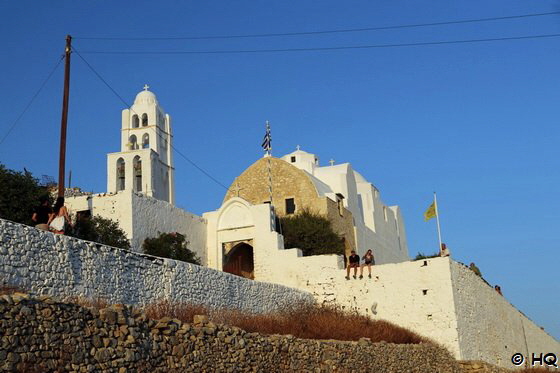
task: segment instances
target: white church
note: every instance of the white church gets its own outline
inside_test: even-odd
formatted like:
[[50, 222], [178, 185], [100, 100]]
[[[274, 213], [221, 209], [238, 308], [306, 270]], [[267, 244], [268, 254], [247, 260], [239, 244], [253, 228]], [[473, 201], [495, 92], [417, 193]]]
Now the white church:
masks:
[[[137, 95], [132, 106], [122, 111], [121, 150], [107, 155], [107, 193], [66, 197], [66, 204], [71, 214], [97, 215], [118, 221], [130, 240], [133, 250], [140, 251], [144, 240], [161, 232], [177, 232], [186, 235], [191, 250], [198, 254], [204, 266], [255, 280], [276, 283], [310, 292], [319, 302], [335, 304], [375, 318], [385, 319], [434, 339], [446, 347], [459, 359], [488, 361], [500, 365], [507, 365], [513, 351], [555, 351], [559, 350], [559, 344], [466, 267], [448, 257], [411, 261], [409, 257], [404, 222], [398, 206], [387, 206], [381, 201], [380, 191], [347, 163], [320, 166], [318, 156], [299, 149], [280, 158], [266, 157], [257, 160], [233, 181], [219, 209], [198, 216], [175, 206], [174, 172], [171, 118], [162, 108], [154, 93], [145, 88]], [[301, 250], [284, 246], [283, 236], [277, 226], [275, 217], [296, 214], [305, 208], [329, 218], [333, 228], [344, 240], [345, 254], [354, 249], [362, 257], [368, 249], [373, 249], [375, 258], [372, 279], [346, 281], [343, 255], [302, 256]], [[267, 185], [269, 166], [272, 174], [273, 188], [272, 200]]]

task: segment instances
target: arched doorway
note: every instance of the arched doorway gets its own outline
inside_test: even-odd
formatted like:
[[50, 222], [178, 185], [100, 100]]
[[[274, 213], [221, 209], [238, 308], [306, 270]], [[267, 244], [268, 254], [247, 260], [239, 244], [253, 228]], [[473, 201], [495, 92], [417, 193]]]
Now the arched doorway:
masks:
[[243, 242], [236, 245], [224, 256], [223, 267], [223, 271], [246, 278], [254, 279], [254, 270], [253, 247], [247, 243]]

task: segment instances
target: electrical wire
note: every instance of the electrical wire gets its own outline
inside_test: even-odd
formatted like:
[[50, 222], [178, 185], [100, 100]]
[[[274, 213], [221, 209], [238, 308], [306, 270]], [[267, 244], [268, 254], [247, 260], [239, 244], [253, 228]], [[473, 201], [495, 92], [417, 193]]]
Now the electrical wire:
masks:
[[259, 49], [237, 50], [213, 50], [191, 51], [95, 51], [95, 50], [81, 52], [84, 54], [109, 54], [132, 55], [172, 55], [195, 54], [234, 54], [257, 53], [294, 52], [319, 51], [351, 50], [362, 49], [387, 48], [425, 46], [438, 45], [459, 44], [503, 41], [520, 40], [539, 39], [560, 37], [560, 33], [550, 34], [532, 35], [509, 37], [458, 40], [409, 43], [384, 44], [349, 46], [327, 47], [295, 48], [277, 49]]
[[[131, 108], [132, 112], [139, 116], [132, 108], [132, 106], [127, 103], [117, 91], [111, 87], [111, 86], [76, 49], [74, 46], [72, 49], [97, 77], [112, 91], [127, 108]], [[193, 161], [186, 156], [170, 142], [169, 144], [173, 150], [183, 158], [194, 167], [217, 184], [229, 191], [230, 189]], [[155, 128], [151, 127], [155, 134], [160, 137], [160, 139], [166, 142], [167, 141]]]
[[0, 145], [3, 143], [13, 130], [30, 107], [52, 76], [64, 58], [64, 54], [62, 56], [51, 71], [47, 77], [42, 83], [39, 88], [36, 92], [32, 97], [21, 113], [16, 119], [5, 134], [0, 141]]
[[475, 23], [484, 22], [517, 19], [555, 15], [560, 14], [560, 10], [555, 12], [549, 12], [507, 16], [494, 17], [436, 22], [398, 25], [361, 28], [341, 29], [317, 31], [297, 32], [271, 33], [230, 35], [218, 35], [182, 37], [183, 36], [173, 37], [77, 37], [74, 39], [89, 40], [118, 40], [127, 41], [138, 40], [147, 41], [170, 40], [198, 40], [221, 39], [249, 38], [268, 37], [297, 36], [358, 32], [415, 28], [458, 24]]

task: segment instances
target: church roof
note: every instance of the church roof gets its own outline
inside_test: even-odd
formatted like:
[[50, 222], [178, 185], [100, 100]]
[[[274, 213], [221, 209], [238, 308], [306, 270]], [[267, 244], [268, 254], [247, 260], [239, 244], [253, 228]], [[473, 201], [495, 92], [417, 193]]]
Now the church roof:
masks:
[[312, 155], [314, 154], [298, 149], [294, 151], [285, 155], [284, 157], [292, 155]]
[[136, 96], [135, 101], [134, 99], [134, 104], [158, 104], [157, 98], [153, 92], [149, 91], [147, 85], [146, 85], [143, 91], [139, 92]]
[[331, 187], [319, 179], [308, 172], [304, 170], [302, 170], [310, 179], [313, 183], [314, 185], [317, 190], [319, 196], [324, 196], [328, 193], [333, 193]]

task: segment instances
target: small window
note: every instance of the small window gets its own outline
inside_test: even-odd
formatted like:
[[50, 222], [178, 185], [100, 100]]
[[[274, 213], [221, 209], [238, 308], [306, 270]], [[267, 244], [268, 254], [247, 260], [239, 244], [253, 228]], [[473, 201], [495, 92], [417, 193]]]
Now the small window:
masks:
[[344, 208], [343, 201], [344, 197], [342, 194], [338, 193], [336, 194], [337, 200], [337, 205], [338, 211], [340, 216], [343, 216]]
[[285, 200], [286, 214], [294, 214], [296, 209], [295, 202], [294, 198], [288, 198]]
[[271, 204], [271, 201], [267, 201], [269, 200], [262, 202], [265, 204]]
[[295, 163], [296, 161], [296, 157], [295, 156], [291, 156], [291, 163]]

